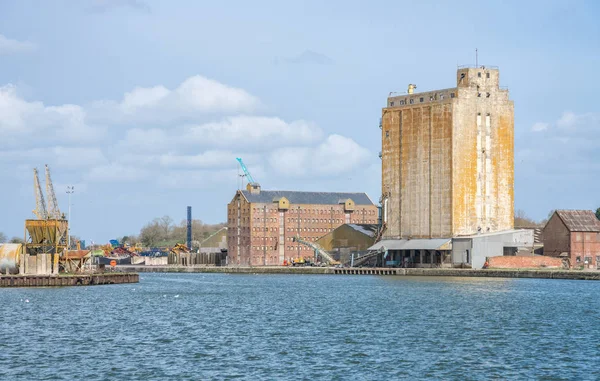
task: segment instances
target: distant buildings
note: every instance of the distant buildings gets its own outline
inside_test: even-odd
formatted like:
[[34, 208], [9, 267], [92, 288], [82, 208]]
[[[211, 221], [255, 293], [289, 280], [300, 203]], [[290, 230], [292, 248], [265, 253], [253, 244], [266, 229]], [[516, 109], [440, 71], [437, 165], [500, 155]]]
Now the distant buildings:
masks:
[[365, 193], [310, 192], [261, 190], [260, 184], [250, 183], [246, 190], [238, 190], [227, 208], [228, 221], [227, 240], [229, 264], [252, 265], [280, 265], [293, 258], [314, 256], [313, 251], [310, 247], [294, 242], [293, 237], [298, 236], [306, 241], [315, 241], [343, 224], [353, 223], [376, 224], [378, 219], [378, 209]]
[[593, 211], [589, 210], [556, 210], [544, 228], [543, 234], [544, 238], [544, 256], [560, 257], [569, 261], [570, 267], [598, 268], [600, 264], [600, 222], [596, 217]]

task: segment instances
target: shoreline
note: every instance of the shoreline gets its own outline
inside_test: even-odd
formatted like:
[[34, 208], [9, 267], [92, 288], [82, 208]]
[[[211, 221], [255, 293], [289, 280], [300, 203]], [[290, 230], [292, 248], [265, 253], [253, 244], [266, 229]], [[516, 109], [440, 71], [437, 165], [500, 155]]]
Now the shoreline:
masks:
[[117, 267], [117, 271], [122, 271], [142, 273], [147, 272], [172, 273], [216, 273], [239, 274], [292, 274], [349, 275], [403, 276], [430, 276], [453, 277], [479, 277], [502, 278], [524, 278], [582, 280], [600, 280], [600, 271], [557, 270], [533, 269], [470, 269], [438, 268], [347, 268], [321, 267], [287, 267], [279, 266], [239, 267], [178, 266], [174, 265], [166, 266], [147, 266], [123, 265]]

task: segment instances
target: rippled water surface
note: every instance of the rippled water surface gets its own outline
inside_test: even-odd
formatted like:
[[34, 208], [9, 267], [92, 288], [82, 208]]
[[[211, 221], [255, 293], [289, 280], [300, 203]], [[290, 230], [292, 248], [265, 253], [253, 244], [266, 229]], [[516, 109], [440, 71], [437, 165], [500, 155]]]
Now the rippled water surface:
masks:
[[514, 279], [291, 275], [161, 274], [142, 274], [140, 284], [63, 288], [0, 289], [0, 380], [157, 380], [161, 379], [340, 380], [451, 379], [458, 380], [520, 379], [571, 380], [600, 380], [600, 282]]

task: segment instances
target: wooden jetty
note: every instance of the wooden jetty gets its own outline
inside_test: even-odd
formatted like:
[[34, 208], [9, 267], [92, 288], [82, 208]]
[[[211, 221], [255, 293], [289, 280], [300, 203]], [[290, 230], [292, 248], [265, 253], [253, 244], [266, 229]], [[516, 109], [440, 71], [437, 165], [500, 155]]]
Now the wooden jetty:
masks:
[[82, 286], [101, 285], [114, 284], [139, 283], [139, 274], [135, 273], [116, 272], [114, 273], [82, 274], [37, 275], [0, 275], [0, 287], [46, 287], [69, 286]]

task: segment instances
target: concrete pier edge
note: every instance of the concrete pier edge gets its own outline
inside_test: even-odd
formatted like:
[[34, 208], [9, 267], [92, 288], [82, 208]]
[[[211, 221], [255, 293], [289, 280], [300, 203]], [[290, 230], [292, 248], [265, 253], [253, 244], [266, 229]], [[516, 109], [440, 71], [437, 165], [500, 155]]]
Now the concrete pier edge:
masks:
[[600, 280], [600, 271], [556, 270], [530, 269], [462, 269], [422, 268], [345, 268], [323, 267], [268, 267], [219, 267], [197, 266], [118, 266], [117, 271], [139, 272], [176, 273], [216, 273], [239, 274], [302, 274], [347, 275], [427, 276], [452, 277], [476, 277], [558, 279], [587, 280]]

